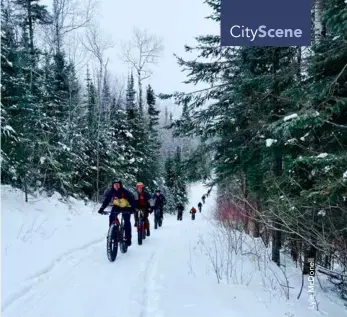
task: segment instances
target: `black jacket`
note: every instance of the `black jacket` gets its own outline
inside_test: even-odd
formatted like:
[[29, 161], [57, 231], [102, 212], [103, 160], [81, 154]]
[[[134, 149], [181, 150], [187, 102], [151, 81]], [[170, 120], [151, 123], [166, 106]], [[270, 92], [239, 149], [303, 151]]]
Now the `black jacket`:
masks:
[[178, 209], [178, 211], [182, 212], [184, 210], [184, 206], [182, 204], [178, 204], [176, 208]]
[[133, 194], [128, 190], [126, 188], [122, 187], [118, 190], [117, 191], [112, 187], [105, 193], [105, 197], [101, 207], [101, 208], [99, 209], [103, 211], [110, 203], [113, 197], [119, 198], [124, 198], [128, 200], [132, 208], [136, 207], [135, 206], [135, 202]]

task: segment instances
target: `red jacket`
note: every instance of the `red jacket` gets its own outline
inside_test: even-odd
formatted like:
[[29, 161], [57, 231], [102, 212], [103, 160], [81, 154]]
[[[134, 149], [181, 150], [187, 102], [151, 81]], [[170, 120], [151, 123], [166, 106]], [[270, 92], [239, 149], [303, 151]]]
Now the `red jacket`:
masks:
[[191, 209], [191, 213], [196, 213], [196, 209], [194, 207]]
[[135, 208], [140, 209], [146, 209], [150, 208], [150, 205], [149, 200], [151, 199], [151, 195], [145, 191], [144, 191], [141, 193], [137, 192], [135, 195]]

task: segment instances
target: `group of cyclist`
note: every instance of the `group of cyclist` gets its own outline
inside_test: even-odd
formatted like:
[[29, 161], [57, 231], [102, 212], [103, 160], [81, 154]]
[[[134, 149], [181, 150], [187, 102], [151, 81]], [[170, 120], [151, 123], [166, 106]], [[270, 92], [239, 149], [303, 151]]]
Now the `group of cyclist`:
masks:
[[[178, 221], [182, 221], [183, 214], [184, 208], [183, 204], [181, 203], [180, 203], [176, 206], [177, 210], [177, 219]], [[207, 193], [202, 196], [201, 200], [203, 201], [203, 204], [201, 202], [198, 203], [198, 208], [200, 213], [201, 213], [202, 207], [202, 205], [205, 204], [206, 197], [208, 197], [212, 189], [213, 188], [210, 188]], [[192, 218], [193, 220], [195, 219], [195, 215], [197, 211], [195, 207], [192, 207], [189, 213], [192, 214]]]
[[[152, 196], [146, 189], [144, 185], [141, 181], [136, 184], [136, 190], [135, 194], [124, 187], [120, 179], [114, 179], [112, 182], [112, 187], [105, 192], [103, 202], [98, 212], [100, 214], [106, 214], [105, 208], [111, 204], [112, 208], [109, 217], [109, 227], [116, 219], [119, 223], [118, 216], [119, 214], [123, 214], [125, 239], [128, 246], [132, 244], [131, 214], [134, 214], [134, 225], [136, 228], [139, 218], [139, 213], [141, 213], [145, 226], [146, 235], [150, 237], [150, 223], [148, 217], [156, 209], [159, 213], [159, 217], [162, 222], [163, 218], [163, 209], [166, 202], [166, 198], [158, 188]], [[182, 220], [184, 205], [180, 202], [176, 207], [178, 212], [177, 215], [177, 220]], [[193, 215], [192, 219], [195, 219], [196, 210], [193, 206], [189, 212]], [[209, 196], [211, 189], [206, 193], [208, 194], [203, 195], [201, 199], [205, 205], [206, 196]], [[199, 201], [198, 206], [200, 213], [202, 208], [202, 203]]]
[[158, 210], [160, 219], [163, 220], [163, 209], [166, 202], [165, 196], [162, 194], [160, 189], [157, 189], [153, 195], [146, 191], [143, 183], [139, 182], [136, 185], [136, 192], [134, 194], [129, 190], [124, 187], [120, 179], [114, 179], [112, 182], [112, 187], [106, 191], [102, 205], [98, 211], [99, 214], [106, 214], [105, 209], [111, 203], [112, 207], [109, 218], [109, 227], [117, 219], [119, 214], [122, 213], [124, 221], [124, 226], [126, 245], [131, 246], [132, 242], [131, 214], [134, 214], [135, 226], [136, 228], [139, 217], [140, 212], [145, 223], [146, 235], [150, 237], [150, 223], [148, 217], [154, 210]]

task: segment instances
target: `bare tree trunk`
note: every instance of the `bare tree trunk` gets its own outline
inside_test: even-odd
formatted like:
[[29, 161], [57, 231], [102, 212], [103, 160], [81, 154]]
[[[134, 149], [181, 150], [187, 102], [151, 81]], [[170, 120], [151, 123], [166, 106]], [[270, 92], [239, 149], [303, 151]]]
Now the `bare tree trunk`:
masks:
[[101, 113], [102, 91], [102, 87], [103, 67], [103, 59], [104, 58], [100, 57], [100, 63], [99, 67], [100, 67], [99, 71], [98, 88], [98, 114], [97, 135], [97, 172], [96, 189], [97, 193], [96, 198], [96, 203], [98, 200], [99, 192], [100, 172], [100, 137], [101, 117]]
[[97, 142], [97, 166], [96, 193], [96, 200], [97, 202], [99, 193], [100, 171], [100, 140], [101, 118], [101, 114], [102, 92], [102, 88], [104, 69], [104, 54], [107, 49], [112, 47], [113, 43], [107, 40], [103, 40], [100, 36], [100, 32], [97, 28], [93, 28], [88, 31], [86, 35], [87, 45], [84, 44], [84, 46], [96, 59], [98, 61], [99, 67], [97, 78], [98, 86], [98, 91], [97, 114], [98, 118], [97, 125], [97, 134], [96, 138]]
[[298, 47], [297, 48], [297, 78], [298, 82], [301, 82], [302, 74], [301, 76], [302, 68], [301, 70], [302, 64], [302, 50], [300, 46]]
[[[28, 0], [26, 1], [27, 7], [27, 15], [29, 31], [29, 36], [30, 56], [30, 91], [32, 94], [33, 90], [33, 71], [35, 66], [34, 37], [33, 25], [32, 14], [32, 9], [31, 2], [32, 1]], [[27, 176], [27, 172], [25, 169], [23, 177], [24, 182], [25, 202], [28, 202], [28, 189]], [[25, 148], [30, 149], [29, 143], [28, 146], [24, 145]]]
[[[279, 267], [280, 265], [280, 259], [281, 239], [281, 231], [282, 227], [279, 219], [277, 215], [278, 211], [275, 211], [275, 215], [273, 220], [272, 241], [272, 259]], [[279, 150], [275, 149], [273, 167], [275, 177], [277, 177], [281, 175], [282, 171], [282, 158], [281, 153], [276, 152]]]
[[139, 70], [138, 72], [137, 70], [138, 82], [138, 95], [139, 109], [140, 115], [143, 115], [143, 102], [142, 81], [141, 70]]
[[260, 224], [259, 220], [260, 206], [259, 201], [260, 200], [256, 199], [255, 213], [254, 220], [254, 226], [253, 237], [258, 238], [260, 237]]
[[242, 188], [244, 200], [243, 209], [243, 229], [246, 234], [249, 234], [249, 213], [248, 200], [247, 202], [248, 197], [247, 178], [246, 173], [244, 172], [242, 172]]
[[142, 115], [144, 109], [142, 91], [143, 87], [143, 81], [149, 78], [152, 74], [152, 72], [149, 68], [150, 65], [154, 65], [158, 63], [159, 55], [163, 49], [162, 41], [153, 35], [149, 34], [145, 31], [135, 28], [133, 32], [133, 40], [122, 47], [122, 52], [121, 57], [123, 61], [131, 66], [136, 72], [138, 87], [138, 100], [139, 110]]
[[27, 182], [27, 178], [25, 174], [24, 179], [24, 186], [25, 198], [25, 202], [28, 202], [28, 193]]
[[324, 1], [325, 0], [315, 0], [314, 7], [314, 17], [315, 43], [318, 44], [324, 35], [323, 17]]
[[30, 52], [32, 55], [33, 58], [34, 50], [34, 37], [33, 28], [32, 13], [31, 0], [27, 0], [27, 5], [28, 23], [29, 28], [30, 48]]
[[[281, 223], [279, 217], [278, 218], [279, 210], [274, 210], [275, 214], [273, 218], [272, 246], [272, 260], [280, 267], [280, 262], [281, 236]], [[279, 68], [280, 56], [279, 58], [280, 48], [277, 47], [273, 49], [273, 78], [274, 82], [273, 87], [275, 97], [273, 103], [275, 107], [275, 114], [280, 108], [276, 96], [279, 95], [279, 86], [277, 76], [277, 71]], [[282, 167], [283, 161], [282, 152], [280, 147], [275, 146], [273, 152], [273, 172], [275, 179], [276, 179], [282, 175]]]
[[82, 28], [88, 26], [91, 21], [94, 11], [95, 5], [94, 0], [85, 0], [82, 7], [74, 0], [53, 0], [53, 45], [55, 49], [56, 54], [60, 53], [63, 45], [63, 40], [65, 35], [71, 32]]
[[61, 17], [60, 16], [61, 14], [59, 8], [58, 9], [59, 0], [53, 0], [53, 10], [54, 16], [53, 14], [54, 20], [54, 41], [56, 49], [56, 53], [59, 53], [61, 50], [61, 46], [60, 25], [60, 21], [59, 21]]

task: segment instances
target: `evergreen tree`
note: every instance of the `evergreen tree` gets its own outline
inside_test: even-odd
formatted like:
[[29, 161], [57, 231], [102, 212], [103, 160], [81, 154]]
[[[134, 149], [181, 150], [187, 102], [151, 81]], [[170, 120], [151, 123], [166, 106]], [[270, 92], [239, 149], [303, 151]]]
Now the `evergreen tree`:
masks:
[[146, 98], [148, 107], [149, 123], [149, 127], [151, 135], [154, 138], [158, 138], [158, 133], [157, 129], [159, 122], [159, 117], [160, 111], [155, 108], [156, 100], [156, 98], [153, 90], [151, 86], [149, 85], [148, 85], [146, 93]]
[[[213, 83], [210, 88], [189, 94], [177, 93], [162, 98], [174, 97], [177, 104], [183, 105], [185, 115], [190, 111], [190, 124], [185, 126], [183, 118], [171, 123], [177, 136], [198, 136], [209, 146], [200, 145], [195, 153], [196, 160], [206, 161], [213, 155], [212, 163], [221, 195], [226, 193], [222, 187], [232, 188], [234, 192], [227, 197], [240, 206], [249, 219], [260, 225], [272, 228], [273, 260], [280, 266], [280, 248], [287, 237], [281, 237], [281, 230], [293, 231], [296, 241], [302, 242], [309, 251], [305, 253], [305, 257], [316, 255], [315, 247], [324, 245], [327, 241], [317, 234], [322, 223], [329, 229], [329, 241], [346, 238], [341, 230], [347, 221], [340, 211], [346, 209], [343, 197], [347, 185], [341, 178], [344, 172], [346, 139], [344, 134], [346, 118], [346, 86], [346, 66], [345, 25], [338, 21], [347, 12], [342, 2], [328, 0], [324, 9], [323, 32], [313, 49], [313, 54], [303, 59], [301, 51], [294, 47], [256, 47], [220, 48], [220, 36], [209, 35], [197, 37], [198, 45], [185, 47], [188, 52], [197, 51], [198, 55], [207, 59], [188, 61], [178, 58], [178, 64], [190, 71], [187, 83]], [[209, 18], [220, 22], [220, 0], [207, 0], [213, 11]], [[321, 209], [329, 213], [327, 220], [316, 218]], [[248, 233], [249, 223], [245, 220], [244, 229]], [[208, 100], [210, 105], [200, 109]], [[262, 217], [262, 224], [256, 222]]]
[[[160, 165], [160, 152], [161, 144], [158, 131], [159, 129], [159, 117], [160, 111], [156, 109], [155, 104], [156, 106], [156, 100], [154, 92], [151, 86], [148, 85], [146, 93], [146, 99], [148, 107], [148, 115], [149, 119], [148, 126], [149, 138], [147, 146], [148, 160], [148, 165], [147, 167], [149, 175], [160, 175], [161, 170]], [[154, 184], [160, 180], [153, 178], [154, 183], [152, 183], [150, 187], [154, 189]]]

